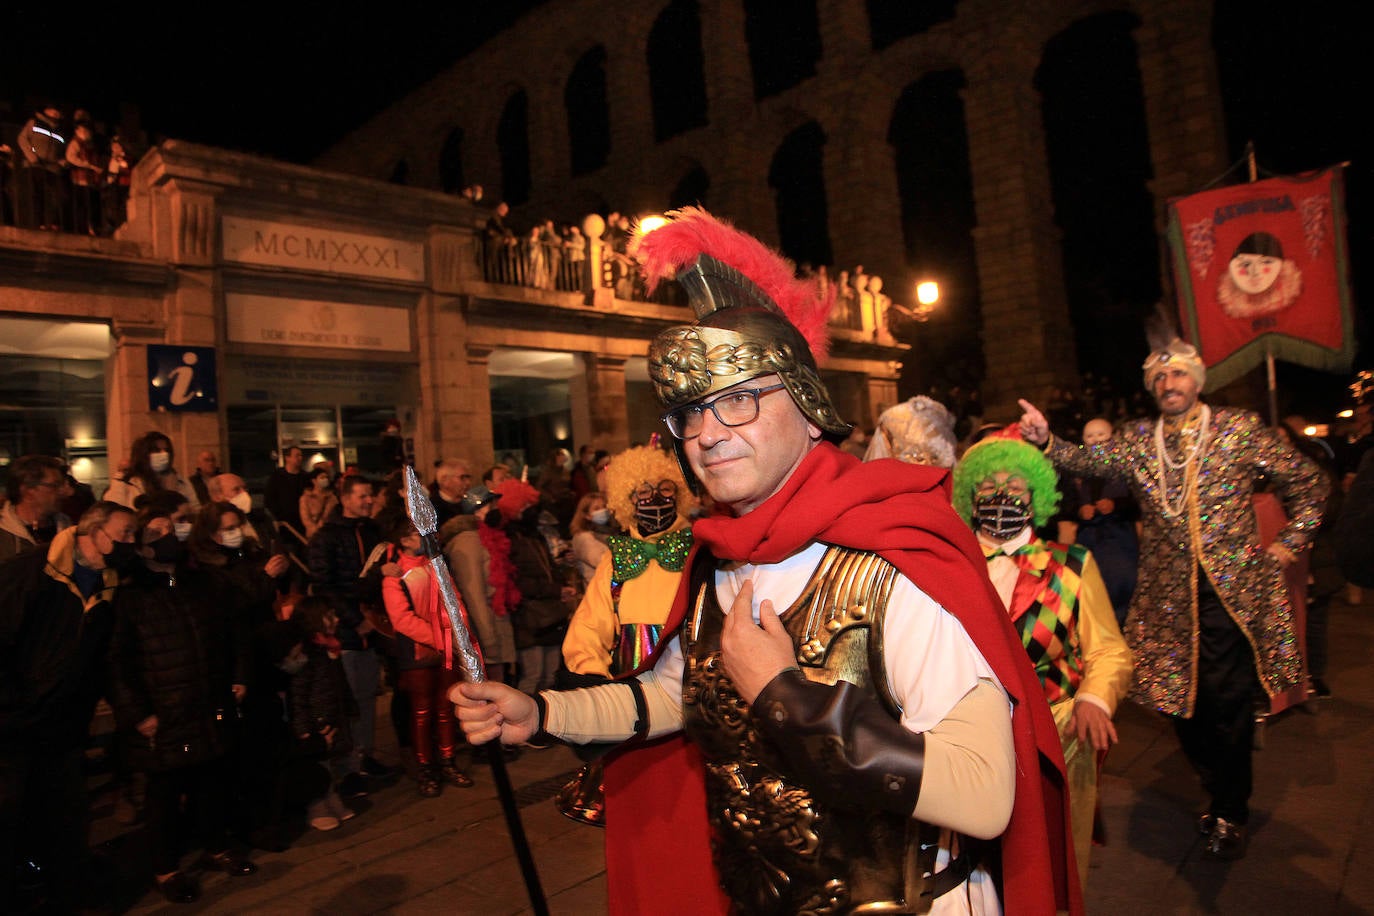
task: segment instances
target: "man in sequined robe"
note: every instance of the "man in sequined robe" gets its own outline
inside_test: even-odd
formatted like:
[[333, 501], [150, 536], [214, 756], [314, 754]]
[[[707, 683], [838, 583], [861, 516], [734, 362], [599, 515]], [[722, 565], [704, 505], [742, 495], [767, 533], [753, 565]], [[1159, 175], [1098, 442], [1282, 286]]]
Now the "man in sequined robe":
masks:
[[[1314, 541], [1329, 486], [1316, 464], [1284, 445], [1256, 414], [1244, 410], [1212, 407], [1199, 400], [1206, 370], [1194, 347], [1176, 339], [1148, 356], [1143, 379], [1162, 412], [1157, 421], [1144, 421], [1101, 444], [1085, 448], [1050, 435], [1043, 413], [1023, 399], [1020, 432], [1026, 440], [1042, 446], [1056, 466], [1072, 474], [1115, 477], [1129, 484], [1139, 504], [1142, 518], [1139, 578], [1124, 633], [1137, 665], [1129, 699], [1168, 715], [1211, 803], [1196, 824], [1214, 858], [1235, 859], [1245, 855], [1251, 791], [1255, 701], [1305, 682], [1306, 677], [1282, 570]], [[1251, 500], [1261, 475], [1281, 501], [1289, 521], [1267, 549], [1260, 540]]]
[[[714, 501], [716, 513], [695, 523], [693, 550], [656, 653], [636, 676], [584, 689], [527, 696], [491, 682], [459, 685], [450, 693], [470, 741], [516, 743], [539, 731], [569, 741], [649, 741], [684, 731], [703, 763], [657, 785], [705, 781], [705, 806], [679, 811], [684, 835], [703, 817], [709, 820], [716, 874], [739, 914], [829, 913], [964, 914], [1082, 912], [1069, 835], [1062, 747], [1038, 679], [987, 575], [983, 552], [949, 503], [948, 471], [886, 459], [864, 463], [835, 446], [849, 433], [817, 371], [828, 306], [779, 254], [696, 208], [686, 208], [636, 243], [647, 278], [677, 278], [698, 316], [697, 323], [664, 329], [649, 346], [650, 373], [677, 459]], [[680, 872], [675, 849], [644, 848], [642, 864], [666, 881]], [[692, 913], [696, 899], [666, 892], [654, 912]]]

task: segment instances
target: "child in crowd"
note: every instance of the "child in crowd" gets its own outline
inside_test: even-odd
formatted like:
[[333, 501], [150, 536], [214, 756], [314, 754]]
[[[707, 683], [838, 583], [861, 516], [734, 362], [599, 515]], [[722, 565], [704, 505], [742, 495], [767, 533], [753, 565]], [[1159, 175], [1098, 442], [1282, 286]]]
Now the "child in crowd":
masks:
[[387, 612], [396, 632], [395, 644], [398, 669], [397, 687], [409, 697], [408, 711], [411, 745], [415, 756], [418, 792], [423, 798], [439, 797], [442, 782], [461, 788], [473, 787], [473, 781], [457, 760], [457, 751], [467, 743], [457, 728], [452, 705], [447, 698], [449, 688], [461, 678], [461, 671], [454, 657], [451, 627], [417, 529], [407, 516], [399, 514], [393, 517], [386, 537], [397, 549], [394, 573], [383, 578], [382, 591]]
[[291, 719], [293, 731], [307, 753], [314, 755], [331, 774], [327, 792], [312, 800], [306, 809], [310, 827], [320, 830], [332, 830], [356, 814], [343, 803], [337, 791], [337, 783], [353, 745], [348, 722], [358, 714], [341, 659], [341, 646], [335, 634], [339, 619], [330, 603], [320, 596], [307, 596], [296, 604], [292, 619], [298, 622], [302, 634], [304, 662], [291, 678]]

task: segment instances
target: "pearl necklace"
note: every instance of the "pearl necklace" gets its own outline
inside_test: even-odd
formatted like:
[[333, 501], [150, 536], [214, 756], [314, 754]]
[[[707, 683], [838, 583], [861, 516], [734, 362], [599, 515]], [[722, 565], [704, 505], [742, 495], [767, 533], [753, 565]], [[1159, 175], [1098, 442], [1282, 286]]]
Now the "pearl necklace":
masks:
[[[1205, 456], [1209, 443], [1211, 411], [1208, 405], [1203, 404], [1199, 412], [1200, 422], [1196, 440], [1180, 461], [1175, 462], [1169, 454], [1164, 439], [1164, 420], [1162, 416], [1156, 421], [1155, 440], [1158, 463], [1158, 476], [1160, 491], [1160, 499], [1165, 517], [1176, 517], [1184, 513], [1190, 493], [1195, 489], [1197, 478], [1197, 468], [1193, 465]], [[1184, 469], [1184, 478], [1177, 502], [1169, 500], [1166, 469]]]

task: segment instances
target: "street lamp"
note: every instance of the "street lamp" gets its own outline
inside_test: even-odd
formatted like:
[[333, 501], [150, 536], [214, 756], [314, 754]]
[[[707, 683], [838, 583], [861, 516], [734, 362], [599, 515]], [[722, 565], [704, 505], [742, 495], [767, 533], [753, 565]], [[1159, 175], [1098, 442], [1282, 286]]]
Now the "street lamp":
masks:
[[931, 280], [921, 280], [914, 285], [914, 293], [916, 304], [913, 308], [893, 302], [888, 306], [892, 309], [896, 309], [899, 313], [916, 322], [924, 322], [928, 320], [940, 297], [940, 290], [938, 282]]
[[636, 227], [637, 233], [642, 236], [665, 225], [667, 221], [662, 215], [652, 215], [641, 217], [637, 222]]

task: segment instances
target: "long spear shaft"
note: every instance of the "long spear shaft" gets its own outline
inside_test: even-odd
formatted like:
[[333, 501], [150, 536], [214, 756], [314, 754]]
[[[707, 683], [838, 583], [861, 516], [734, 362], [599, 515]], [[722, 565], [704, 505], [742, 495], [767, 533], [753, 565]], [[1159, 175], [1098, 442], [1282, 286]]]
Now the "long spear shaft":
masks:
[[[407, 513], [421, 538], [431, 570], [431, 576], [438, 588], [453, 634], [454, 650], [466, 681], [478, 684], [486, 679], [484, 664], [478, 647], [473, 640], [460, 611], [460, 604], [444, 557], [436, 542], [437, 515], [413, 468], [407, 464], [404, 470]], [[499, 740], [487, 745], [487, 757], [511, 838], [535, 916], [548, 916], [547, 904], [522, 823]]]

